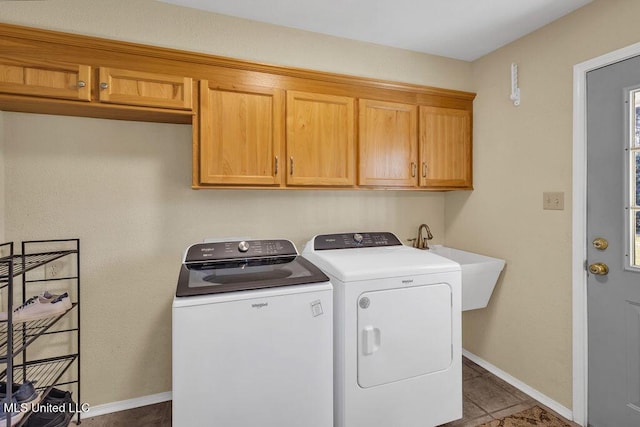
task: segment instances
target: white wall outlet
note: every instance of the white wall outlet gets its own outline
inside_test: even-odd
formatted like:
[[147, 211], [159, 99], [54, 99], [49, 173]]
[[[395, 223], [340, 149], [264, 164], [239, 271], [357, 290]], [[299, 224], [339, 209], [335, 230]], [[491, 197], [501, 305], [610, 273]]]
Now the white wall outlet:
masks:
[[46, 264], [45, 269], [45, 280], [51, 279], [58, 278], [62, 275], [62, 273], [64, 266], [64, 262], [61, 260], [57, 260]]
[[564, 210], [564, 192], [543, 192], [543, 210]]

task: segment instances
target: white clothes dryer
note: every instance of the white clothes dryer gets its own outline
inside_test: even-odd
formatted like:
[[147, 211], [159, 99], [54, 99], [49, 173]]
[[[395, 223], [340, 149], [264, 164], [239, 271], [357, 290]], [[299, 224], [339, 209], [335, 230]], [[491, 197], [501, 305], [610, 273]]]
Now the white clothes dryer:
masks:
[[402, 245], [397, 236], [387, 232], [318, 235], [307, 244], [302, 254], [329, 276], [334, 288], [334, 427], [421, 427], [436, 426], [462, 417], [461, 304], [461, 272], [459, 264], [429, 252]]

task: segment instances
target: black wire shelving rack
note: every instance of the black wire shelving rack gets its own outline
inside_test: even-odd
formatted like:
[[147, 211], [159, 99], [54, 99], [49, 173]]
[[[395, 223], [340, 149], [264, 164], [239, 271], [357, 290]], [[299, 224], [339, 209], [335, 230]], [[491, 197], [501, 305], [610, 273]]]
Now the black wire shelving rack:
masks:
[[[20, 254], [15, 254], [13, 242], [0, 244], [0, 291], [6, 291], [6, 302], [0, 310], [6, 308], [6, 320], [0, 320], [0, 365], [7, 366], [0, 373], [0, 382], [6, 382], [6, 390], [11, 392], [13, 384], [32, 381], [42, 400], [53, 387], [75, 385], [77, 401], [81, 403], [80, 370], [80, 239], [58, 239], [22, 241]], [[69, 286], [70, 296], [76, 298], [69, 310], [54, 316], [20, 323], [13, 322], [13, 309], [20, 304], [15, 301], [16, 283], [21, 276], [21, 303], [26, 301], [30, 286], [35, 283], [62, 282]], [[74, 352], [36, 360], [30, 360], [28, 352], [29, 346], [42, 336], [75, 333]], [[71, 258], [70, 265], [73, 272], [69, 275], [48, 277], [46, 273], [29, 277], [29, 272], [37, 273], [38, 269], [45, 269], [48, 264], [67, 257]], [[17, 424], [10, 413], [5, 413], [5, 419], [0, 420], [0, 427], [13, 425], [20, 426], [25, 424], [30, 414], [26, 412]], [[61, 320], [73, 315], [72, 326], [60, 328]], [[80, 425], [82, 413], [78, 410], [76, 422]], [[10, 392], [2, 402], [11, 403]], [[71, 379], [66, 379], [65, 374], [71, 370]], [[50, 250], [56, 247], [60, 250]]]

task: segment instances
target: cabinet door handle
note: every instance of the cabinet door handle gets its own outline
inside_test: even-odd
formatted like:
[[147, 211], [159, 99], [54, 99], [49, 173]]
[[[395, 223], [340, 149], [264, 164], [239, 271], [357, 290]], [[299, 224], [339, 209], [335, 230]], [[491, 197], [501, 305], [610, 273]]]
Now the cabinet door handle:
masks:
[[105, 82], [101, 82], [100, 84], [100, 88], [102, 89], [106, 89], [109, 88], [109, 84]]
[[77, 87], [79, 88], [83, 88], [86, 87], [86, 82], [81, 80], [80, 79], [77, 83]]
[[279, 161], [278, 156], [275, 156], [275, 160], [274, 175], [278, 175], [279, 163]]
[[422, 177], [425, 177], [426, 179], [427, 173], [427, 166], [426, 162], [423, 162], [422, 165]]
[[294, 171], [294, 161], [293, 157], [290, 157], [290, 175], [293, 175]]
[[415, 177], [416, 175], [417, 166], [415, 162], [412, 162], [411, 165], [412, 177]]

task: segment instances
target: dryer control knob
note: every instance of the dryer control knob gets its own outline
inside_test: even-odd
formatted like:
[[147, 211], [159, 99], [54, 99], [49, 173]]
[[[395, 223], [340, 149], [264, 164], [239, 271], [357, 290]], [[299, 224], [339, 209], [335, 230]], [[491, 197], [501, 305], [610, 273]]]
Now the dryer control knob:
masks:
[[245, 241], [241, 241], [238, 246], [238, 250], [241, 252], [247, 252], [249, 248], [249, 244]]
[[362, 243], [363, 239], [363, 236], [361, 234], [357, 233], [356, 232], [353, 236], [354, 241], [359, 244]]

